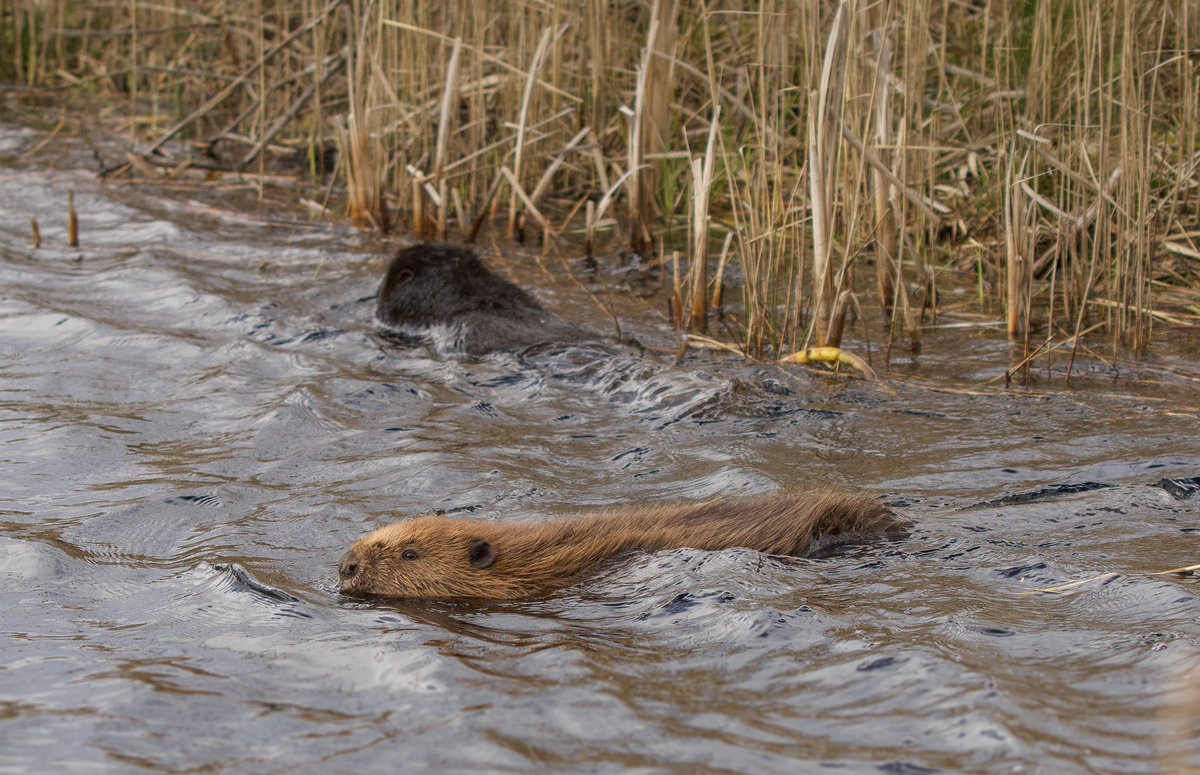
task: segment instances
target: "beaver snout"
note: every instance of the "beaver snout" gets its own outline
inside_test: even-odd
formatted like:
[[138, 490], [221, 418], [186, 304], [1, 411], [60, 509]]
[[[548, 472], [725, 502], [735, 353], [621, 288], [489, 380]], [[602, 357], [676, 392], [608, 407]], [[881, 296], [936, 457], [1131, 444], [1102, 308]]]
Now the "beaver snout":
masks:
[[343, 555], [339, 562], [338, 570], [343, 590], [351, 586], [360, 569], [360, 564], [355, 552], [352, 550]]

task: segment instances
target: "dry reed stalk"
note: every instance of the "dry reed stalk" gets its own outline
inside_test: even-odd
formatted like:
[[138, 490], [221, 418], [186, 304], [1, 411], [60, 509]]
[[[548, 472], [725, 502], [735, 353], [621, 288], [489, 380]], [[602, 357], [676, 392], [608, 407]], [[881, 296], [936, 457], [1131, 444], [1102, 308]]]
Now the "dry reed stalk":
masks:
[[636, 170], [625, 170], [609, 187], [602, 196], [594, 209], [594, 215], [592, 219], [593, 229], [593, 237], [594, 235], [594, 229], [604, 218], [609, 208], [613, 203], [622, 185], [636, 173]]
[[356, 36], [348, 51], [348, 87], [349, 109], [343, 126], [339, 128], [339, 143], [342, 150], [343, 168], [347, 186], [347, 210], [352, 222], [360, 226], [369, 225], [382, 232], [390, 230], [390, 219], [384, 194], [382, 177], [384, 151], [377, 131], [372, 131], [377, 119], [372, 107], [376, 100], [374, 92], [378, 79], [371, 59], [376, 53], [370, 14], [361, 9], [356, 25], [353, 12], [351, 23]]
[[595, 233], [597, 221], [596, 214], [596, 206], [593, 200], [589, 199], [586, 201], [585, 218], [585, 231], [584, 254], [586, 258], [590, 260], [594, 259]]
[[1006, 328], [1010, 339], [1027, 341], [1030, 330], [1030, 313], [1032, 302], [1032, 263], [1031, 250], [1035, 232], [1032, 223], [1034, 214], [1033, 203], [1028, 200], [1020, 185], [1026, 170], [1027, 156], [1023, 155], [1018, 163], [1015, 149], [1009, 158], [1004, 203], [1004, 232], [1006, 264]]
[[642, 108], [639, 114], [641, 124], [639, 137], [642, 147], [639, 155], [642, 162], [651, 161], [636, 178], [638, 210], [634, 222], [634, 236], [630, 246], [638, 253], [650, 247], [650, 225], [656, 220], [655, 193], [659, 191], [663, 170], [662, 154], [670, 146], [671, 126], [670, 111], [674, 88], [674, 75], [675, 51], [678, 34], [677, 19], [681, 0], [653, 0], [650, 12], [654, 33], [647, 36]]
[[66, 115], [65, 108], [57, 123], [47, 135], [30, 149], [21, 154], [20, 161], [25, 162], [37, 155], [42, 150], [59, 134], [66, 124]]
[[322, 80], [311, 83], [291, 104], [282, 114], [275, 118], [263, 132], [260, 138], [248, 152], [236, 163], [235, 168], [239, 170], [247, 166], [261, 155], [267, 147], [316, 95], [321, 86], [330, 80], [341, 69], [342, 61], [330, 60], [326, 62], [325, 72]]
[[942, 221], [941, 215], [951, 212], [947, 206], [933, 199], [928, 200], [913, 188], [905, 184], [871, 148], [866, 146], [860, 138], [849, 127], [843, 126], [841, 130], [842, 138], [861, 155], [866, 163], [879, 174], [913, 206], [933, 225], [939, 225]]
[[460, 233], [465, 235], [468, 228], [468, 220], [466, 216], [466, 210], [461, 193], [458, 188], [450, 189], [452, 201], [455, 209], [455, 219]]
[[537, 204], [549, 189], [555, 175], [565, 162], [567, 156], [591, 133], [591, 129], [585, 126], [556, 154], [553, 160], [546, 168], [530, 195], [531, 201]]
[[440, 239], [445, 239], [447, 235], [447, 190], [448, 184], [444, 174], [446, 164], [452, 111], [458, 94], [459, 66], [462, 44], [462, 37], [454, 39], [449, 63], [447, 67], [446, 82], [440, 109], [432, 177], [437, 181], [438, 189], [437, 232]]
[[524, 210], [518, 210], [516, 219], [510, 221], [510, 228], [513, 228], [515, 233], [516, 224], [520, 222], [520, 217], [523, 212], [528, 212], [537, 221], [543, 232], [544, 240], [549, 241], [556, 239], [557, 235], [551, 223], [539, 210], [519, 183], [515, 174], [507, 167], [501, 167], [501, 173], [509, 183], [512, 193], [524, 204]]
[[645, 167], [644, 158], [645, 149], [642, 137], [645, 127], [644, 121], [646, 82], [648, 75], [653, 42], [658, 30], [657, 20], [652, 15], [644, 55], [638, 67], [633, 110], [621, 107], [627, 118], [628, 128], [627, 153], [627, 173], [629, 180], [628, 204], [630, 224], [630, 249], [640, 256], [651, 243], [644, 211], [646, 206], [643, 200], [644, 189], [641, 183], [641, 175]]
[[844, 332], [845, 320], [853, 299], [853, 295], [849, 290], [844, 290], [839, 293], [830, 315], [830, 326], [826, 338], [826, 347], [840, 348]]
[[734, 236], [734, 232], [728, 232], [725, 237], [714, 280], [712, 298], [712, 310], [719, 311], [722, 303], [722, 299], [724, 283], [724, 276], [730, 254], [730, 248], [733, 242]]
[[32, 244], [35, 249], [40, 248], [42, 243], [42, 239], [38, 222], [35, 216], [31, 216], [30, 221], [33, 241]]
[[189, 126], [198, 119], [209, 113], [240, 88], [264, 66], [269, 60], [289, 46], [292, 42], [324, 21], [326, 17], [343, 4], [344, 0], [332, 0], [324, 9], [303, 25], [291, 32], [268, 50], [261, 54], [256, 61], [235, 80], [227, 85], [163, 134], [144, 151], [143, 155], [151, 155], [181, 131]]
[[[513, 186], [509, 202], [508, 230], [509, 236], [513, 236], [516, 230], [518, 214], [517, 204], [522, 176], [529, 111], [533, 95], [533, 89], [550, 45], [552, 30], [548, 27], [542, 31], [537, 48], [533, 56], [526, 79], [525, 87], [521, 102], [515, 139], [514, 159], [511, 172], [502, 167]], [[522, 190], [520, 197], [527, 199]]]
[[[1200, 207], [1200, 74], [1193, 56], [1199, 15], [1174, 0], [1065, 0], [1053, 3], [929, 3], [918, 0], [794, 2], [727, 0], [711, 5], [658, 0], [619, 14], [603, 0], [527, 4], [377, 0], [308, 0], [295, 6], [216, 0], [181, 5], [15, 0], [0, 19], [1, 79], [91, 88], [138, 99], [129, 123], [154, 138], [150, 153], [185, 130], [247, 144], [236, 157], [254, 162], [270, 144], [310, 148], [313, 173], [332, 125], [351, 198], [378, 189], [380, 212], [359, 221], [381, 225], [388, 189], [402, 208], [416, 211], [417, 228], [447, 231], [450, 207], [472, 239], [497, 198], [487, 193], [508, 167], [544, 219], [592, 200], [585, 236], [590, 254], [618, 199], [634, 244], [649, 251], [652, 236], [685, 224], [695, 253], [695, 213], [675, 221], [677, 193], [692, 172], [670, 161], [711, 128], [713, 109], [722, 107], [714, 156], [722, 168], [708, 196], [708, 216], [731, 226], [726, 256], [739, 262], [744, 280], [738, 336], [747, 352], [792, 349], [811, 323], [810, 342], [823, 343], [839, 293], [854, 287], [852, 259], [870, 245], [895, 263], [879, 259], [873, 284], [914, 333], [920, 305], [908, 296], [909, 283], [928, 288], [922, 303], [934, 304], [928, 262], [952, 277], [966, 245], [979, 252], [981, 305], [1009, 299], [1008, 262], [1012, 225], [1021, 230], [1012, 252], [1022, 257], [1014, 310], [1020, 327], [1044, 317], [1053, 329], [1080, 334], [1105, 321], [1113, 347], [1145, 348], [1160, 321], [1184, 318], [1155, 306], [1154, 293], [1180, 300], [1200, 279], [1185, 253], [1196, 245], [1162, 235], [1185, 232]], [[1013, 179], [1014, 150], [1027, 148], [1025, 173]], [[577, 136], [592, 130], [550, 153], [538, 144]], [[521, 193], [511, 190], [509, 218], [521, 207]], [[628, 186], [613, 193], [613, 180], [625, 175]]]
[[68, 246], [74, 248], [79, 248], [78, 219], [74, 203], [75, 196], [73, 188], [68, 191], [67, 213], [68, 233]]
[[684, 324], [683, 283], [680, 270], [680, 256], [679, 251], [673, 251], [671, 256], [672, 272], [672, 293], [670, 299], [670, 316], [677, 330], [682, 330]]
[[424, 210], [425, 198], [423, 191], [423, 176], [419, 174], [413, 174], [410, 179], [411, 189], [411, 220], [410, 227], [414, 237], [421, 239], [426, 238], [426, 222]]
[[501, 174], [497, 174], [494, 178], [478, 209], [470, 230], [465, 236], [465, 242], [474, 243], [492, 208], [505, 177]]
[[[885, 315], [891, 315], [899, 277], [898, 240], [899, 225], [890, 183], [877, 166], [872, 166], [870, 171], [875, 215], [874, 230], [878, 296]], [[876, 41], [875, 47], [876, 66], [874, 82], [874, 127], [875, 151], [883, 165], [890, 166], [889, 160], [892, 138], [891, 90], [887, 86], [885, 76], [890, 70], [892, 56], [890, 39], [881, 28], [872, 33]]]
[[841, 0], [826, 41], [818, 88], [811, 94], [808, 121], [809, 177], [810, 199], [813, 212], [812, 238], [813, 242], [814, 302], [814, 339], [823, 345], [827, 340], [834, 297], [834, 273], [832, 265], [832, 234], [835, 212], [835, 177], [838, 157], [836, 143], [840, 134], [848, 28], [846, 0]]
[[720, 119], [720, 105], [716, 104], [713, 110], [705, 151], [701, 158], [692, 159], [690, 165], [692, 186], [691, 211], [692, 254], [688, 280], [689, 311], [688, 326], [689, 330], [705, 333], [707, 329], [708, 253], [710, 194], [717, 161], [715, 157], [717, 133]]
[[[843, 125], [843, 136], [860, 154], [868, 166], [873, 212], [872, 232], [876, 265], [876, 286], [879, 300], [888, 329], [887, 355], [889, 360], [897, 322], [894, 311], [900, 307], [900, 322], [909, 339], [911, 352], [919, 352], [921, 347], [921, 331], [904, 277], [902, 237], [909, 229], [904, 222], [904, 212], [896, 198], [898, 188], [936, 225], [941, 219], [931, 211], [939, 205], [935, 202], [928, 205], [907, 185], [895, 186], [901, 179], [895, 171], [897, 161], [902, 162], [907, 156], [903, 146], [894, 135], [893, 128], [896, 122], [892, 85], [901, 81], [893, 74], [892, 25], [884, 18], [882, 5], [876, 5], [867, 10], [873, 19], [872, 28], [864, 42], [874, 60], [874, 67], [863, 71], [869, 77], [873, 108], [868, 117], [875, 147], [866, 147], [848, 126]], [[922, 274], [917, 260], [918, 276]]]

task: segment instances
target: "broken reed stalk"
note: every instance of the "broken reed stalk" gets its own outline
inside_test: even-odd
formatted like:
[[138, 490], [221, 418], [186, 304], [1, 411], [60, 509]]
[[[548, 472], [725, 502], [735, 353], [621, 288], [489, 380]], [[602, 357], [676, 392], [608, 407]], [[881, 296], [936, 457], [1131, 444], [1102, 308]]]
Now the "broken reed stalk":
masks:
[[30, 220], [33, 240], [32, 245], [36, 249], [41, 247], [42, 241], [40, 230], [36, 216], [31, 216]]
[[411, 176], [411, 221], [410, 225], [413, 235], [420, 240], [427, 236], [425, 232], [425, 221], [424, 204], [425, 198], [422, 187], [422, 176], [418, 173]]
[[78, 219], [74, 202], [74, 189], [68, 191], [67, 217], [68, 225], [68, 245], [73, 248], [79, 248]]

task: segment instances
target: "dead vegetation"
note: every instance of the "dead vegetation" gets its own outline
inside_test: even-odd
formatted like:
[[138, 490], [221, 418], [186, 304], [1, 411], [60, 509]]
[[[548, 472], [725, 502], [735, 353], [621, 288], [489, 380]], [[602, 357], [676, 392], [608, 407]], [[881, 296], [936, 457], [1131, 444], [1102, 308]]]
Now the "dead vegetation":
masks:
[[[893, 347], [920, 348], [922, 326], [935, 318], [985, 314], [1004, 321], [1022, 369], [1042, 354], [1093, 346], [1144, 352], [1157, 325], [1191, 326], [1200, 321], [1200, 22], [1194, 4], [1180, 0], [1065, 0], [1061, 2], [850, 0], [798, 3], [779, 0], [607, 0], [413, 3], [406, 0], [205, 1], [183, 4], [0, 0], [0, 76], [18, 83], [117, 94], [137, 151], [112, 176], [154, 174], [170, 180], [186, 165], [264, 174], [268, 156], [299, 157], [322, 204], [333, 187], [343, 191], [349, 217], [363, 226], [470, 242], [490, 223], [517, 241], [535, 236], [548, 251], [636, 261], [661, 270], [680, 329], [718, 338], [745, 355], [802, 358], [839, 347], [849, 331]], [[868, 299], [884, 325], [868, 332], [861, 310]], [[974, 289], [950, 302], [949, 287]]]

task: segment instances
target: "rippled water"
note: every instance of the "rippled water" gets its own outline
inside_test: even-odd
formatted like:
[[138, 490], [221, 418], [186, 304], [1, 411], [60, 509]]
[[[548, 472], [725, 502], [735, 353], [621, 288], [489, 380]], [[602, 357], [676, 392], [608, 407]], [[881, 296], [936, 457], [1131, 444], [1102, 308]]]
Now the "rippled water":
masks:
[[[883, 384], [873, 385], [695, 355], [676, 369], [665, 358], [565, 349], [463, 361], [379, 336], [370, 319], [385, 249], [353, 231], [267, 223], [244, 192], [96, 184], [87, 148], [65, 140], [23, 162], [44, 131], [0, 126], [0, 770], [652, 772], [1180, 772], [1199, 766], [1200, 616], [1195, 579], [1140, 575], [1197, 562], [1200, 502], [1183, 481], [1200, 475], [1199, 386], [1147, 365], [1090, 365], [1071, 390], [1042, 374], [1032, 390], [983, 385], [1003, 371], [1008, 345], [992, 333], [929, 335], [923, 359], [899, 359]], [[500, 520], [555, 515], [594, 506], [832, 485], [857, 487], [899, 503], [918, 525], [911, 538], [820, 560], [780, 560], [741, 550], [638, 555], [540, 603], [486, 606], [350, 602], [335, 593], [335, 560], [358, 535], [396, 516], [437, 509]], [[605, 317], [556, 262], [517, 258], [509, 269], [563, 317], [595, 326]], [[625, 331], [667, 351], [672, 343], [651, 302], [617, 297]], [[1194, 367], [1200, 347], [1184, 335], [1166, 335], [1153, 363]], [[68, 250], [61, 218], [68, 189], [75, 188], [84, 247]], [[1026, 590], [1117, 572], [1058, 596], [1024, 596]], [[40, 220], [45, 245], [28, 247], [30, 215]]]

